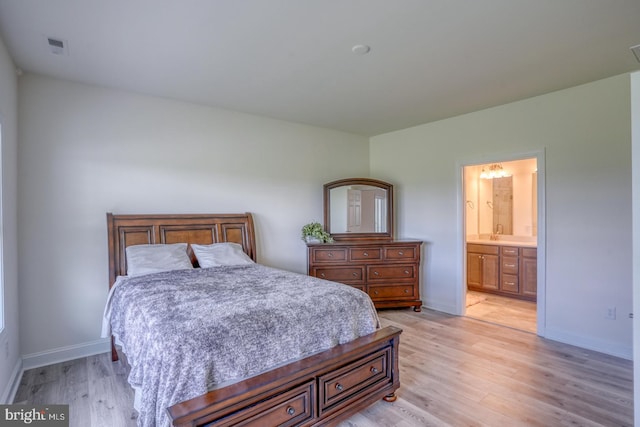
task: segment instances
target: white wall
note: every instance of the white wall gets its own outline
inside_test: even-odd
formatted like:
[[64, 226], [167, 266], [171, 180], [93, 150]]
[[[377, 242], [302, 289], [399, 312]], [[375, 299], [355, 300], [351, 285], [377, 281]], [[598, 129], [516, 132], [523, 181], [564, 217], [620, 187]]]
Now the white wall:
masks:
[[[622, 75], [569, 89], [449, 119], [377, 136], [371, 139], [371, 176], [396, 183], [398, 235], [426, 240], [422, 296], [427, 306], [454, 313], [464, 278], [460, 237], [462, 230], [462, 194], [458, 194], [461, 164], [482, 163], [488, 157], [546, 150], [546, 337], [629, 358], [632, 352], [631, 297], [631, 154], [630, 75]], [[617, 307], [617, 320], [605, 320], [607, 307]]]
[[[17, 115], [18, 85], [14, 64], [7, 51], [4, 43], [0, 38], [0, 122], [2, 126], [2, 143], [0, 157], [2, 162], [1, 169], [2, 174], [1, 211], [4, 227], [2, 231], [2, 251], [4, 262], [1, 271], [2, 288], [4, 289], [4, 321], [5, 327], [0, 336], [0, 403], [5, 403], [12, 398], [16, 390], [16, 380], [21, 369], [18, 303], [17, 217], [17, 137], [18, 119]], [[7, 343], [10, 351], [7, 357], [6, 350]]]
[[[634, 396], [640, 396], [640, 72], [636, 72], [631, 75], [631, 106], [632, 128], [632, 173], [633, 192], [632, 196], [633, 212], [633, 301], [634, 323], [633, 335]], [[635, 425], [640, 425], [640, 405], [634, 403], [634, 413]]]
[[353, 176], [368, 176], [368, 139], [351, 134], [184, 103], [62, 81], [34, 75], [26, 75], [20, 79], [19, 215], [20, 321], [25, 366], [47, 363], [56, 358], [107, 349], [99, 338], [101, 317], [108, 286], [107, 259], [106, 213], [199, 213], [252, 212], [256, 223], [258, 261], [265, 264], [306, 274], [306, 247], [300, 239], [300, 227], [311, 220], [322, 221], [322, 185], [326, 182]]

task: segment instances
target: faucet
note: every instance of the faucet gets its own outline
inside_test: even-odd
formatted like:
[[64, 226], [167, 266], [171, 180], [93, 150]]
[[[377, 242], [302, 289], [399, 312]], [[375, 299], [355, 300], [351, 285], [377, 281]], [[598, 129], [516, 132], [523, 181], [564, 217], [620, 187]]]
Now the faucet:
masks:
[[499, 235], [503, 233], [503, 225], [501, 224], [497, 224], [496, 227], [495, 232], [490, 235], [490, 240], [494, 240], [495, 241], [499, 240]]

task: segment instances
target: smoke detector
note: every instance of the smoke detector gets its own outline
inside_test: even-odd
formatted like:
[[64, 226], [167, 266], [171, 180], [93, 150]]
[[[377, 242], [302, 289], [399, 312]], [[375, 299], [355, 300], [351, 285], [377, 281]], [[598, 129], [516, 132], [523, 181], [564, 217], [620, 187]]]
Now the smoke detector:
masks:
[[369, 53], [371, 49], [368, 45], [359, 44], [352, 47], [352, 52], [357, 55], [365, 55]]

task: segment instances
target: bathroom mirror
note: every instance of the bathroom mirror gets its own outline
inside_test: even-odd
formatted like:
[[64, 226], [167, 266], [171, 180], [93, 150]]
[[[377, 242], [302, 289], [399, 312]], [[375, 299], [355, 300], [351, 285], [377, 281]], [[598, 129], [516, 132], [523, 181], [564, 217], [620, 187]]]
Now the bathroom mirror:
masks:
[[491, 164], [467, 166], [464, 171], [466, 211], [466, 232], [468, 236], [476, 236], [480, 238], [488, 238], [493, 234], [499, 234], [507, 236], [527, 236], [531, 237], [537, 235], [537, 188], [536, 159], [532, 158], [505, 162], [500, 164], [507, 173], [503, 176], [486, 177], [482, 174], [489, 170]]
[[393, 186], [387, 182], [366, 178], [350, 178], [331, 182], [324, 185], [324, 218], [325, 230], [330, 233], [335, 240], [382, 239], [393, 239]]

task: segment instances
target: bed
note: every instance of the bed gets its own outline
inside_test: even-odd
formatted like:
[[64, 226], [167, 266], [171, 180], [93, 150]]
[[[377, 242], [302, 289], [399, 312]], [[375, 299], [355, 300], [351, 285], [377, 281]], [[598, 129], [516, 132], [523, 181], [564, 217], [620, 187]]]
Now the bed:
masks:
[[[235, 329], [242, 323], [242, 332], [234, 338], [237, 343], [246, 335], [250, 344], [255, 345], [263, 333], [252, 331], [269, 322], [257, 319], [257, 307], [268, 308], [279, 320], [270, 324], [279, 340], [255, 347], [266, 351], [250, 358], [250, 369], [234, 371], [230, 377], [209, 373], [210, 378], [200, 381], [206, 366], [200, 366], [200, 359], [218, 358], [214, 351], [198, 354], [191, 342], [210, 338], [203, 331], [227, 330], [216, 323], [193, 329], [193, 324], [211, 320], [189, 309], [175, 318], [187, 318], [191, 329], [180, 329], [181, 323], [172, 318], [150, 320], [141, 335], [149, 335], [145, 345], [137, 347], [136, 340], [128, 341], [126, 352], [135, 377], [152, 371], [150, 367], [138, 369], [142, 359], [161, 360], [162, 368], [152, 370], [162, 372], [146, 382], [153, 385], [142, 399], [145, 405], [155, 404], [159, 409], [157, 425], [201, 426], [333, 425], [379, 399], [393, 401], [399, 385], [398, 352], [400, 329], [393, 327], [380, 328], [360, 325], [367, 324], [367, 299], [351, 304], [349, 311], [361, 312], [355, 321], [336, 322], [344, 331], [335, 332], [336, 325], [317, 325], [320, 314], [291, 314], [293, 326], [317, 333], [320, 338], [311, 339], [304, 334], [277, 330], [284, 322], [283, 311], [275, 305], [274, 289], [290, 293], [283, 300], [296, 301], [291, 295], [300, 295], [296, 281], [307, 286], [305, 293], [326, 292], [318, 299], [350, 299], [353, 288], [325, 281], [318, 287], [317, 279], [256, 264], [255, 232], [251, 213], [212, 215], [107, 215], [109, 252], [109, 277], [110, 295], [119, 286], [130, 293], [119, 292], [123, 305], [134, 295], [144, 295], [152, 289], [160, 293], [151, 305], [161, 313], [170, 312], [177, 303], [162, 303], [179, 285], [179, 294], [201, 295], [203, 287], [191, 289], [181, 283], [217, 280], [216, 295], [199, 298], [212, 302], [243, 296], [232, 303], [239, 316], [232, 320]], [[139, 245], [188, 243], [190, 262], [197, 267], [198, 261], [192, 249], [192, 245], [209, 245], [213, 243], [236, 243], [252, 262], [248, 265], [193, 269], [149, 275], [152, 280], [143, 280], [139, 277], [123, 278], [127, 271], [126, 247]], [[185, 381], [170, 385], [176, 392], [169, 396], [165, 392], [154, 395], [157, 383], [178, 377]], [[288, 348], [304, 347], [305, 352], [280, 355], [275, 350], [281, 340]], [[343, 316], [336, 301], [324, 308], [333, 312], [323, 317]], [[142, 425], [156, 425], [155, 416], [147, 410]], [[158, 323], [171, 323], [171, 334], [156, 328]], [[118, 353], [112, 336], [112, 360], [118, 360]], [[290, 346], [290, 336], [300, 336], [300, 343]], [[216, 346], [227, 349], [225, 355], [233, 350], [216, 341]], [[189, 363], [175, 367], [176, 359]], [[177, 393], [186, 387], [191, 395]], [[181, 338], [176, 342], [169, 339], [172, 335]], [[134, 310], [141, 304], [129, 302]], [[245, 356], [233, 355], [232, 362]], [[121, 282], [128, 281], [128, 289]], [[355, 302], [361, 296], [354, 294]]]

